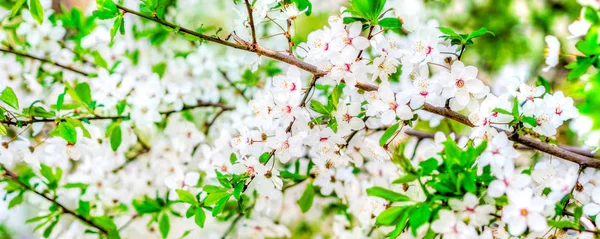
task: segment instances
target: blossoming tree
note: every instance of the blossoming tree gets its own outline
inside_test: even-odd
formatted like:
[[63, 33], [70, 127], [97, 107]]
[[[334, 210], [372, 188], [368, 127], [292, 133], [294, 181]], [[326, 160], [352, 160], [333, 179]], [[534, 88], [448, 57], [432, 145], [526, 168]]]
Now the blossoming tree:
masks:
[[[504, 12], [497, 32], [485, 25], [457, 29], [444, 15], [453, 14], [421, 1], [370, 0], [334, 1], [280, 0], [177, 1], [159, 0], [97, 0], [94, 8], [84, 1], [3, 0], [0, 21], [0, 181], [0, 238], [41, 236], [47, 238], [384, 238], [557, 238], [561, 237], [594, 238], [600, 236], [600, 157], [594, 152], [600, 139], [597, 92], [600, 81], [599, 2], [584, 0], [557, 8], [574, 9], [579, 18], [550, 34], [548, 15], [539, 4], [498, 6], [491, 2], [494, 11]], [[528, 73], [517, 77], [494, 68], [501, 59], [489, 58], [490, 51], [497, 56], [508, 49], [496, 46], [520, 33], [506, 33], [514, 13], [546, 19], [542, 32], [531, 35], [546, 45], [546, 59], [531, 53], [526, 58], [543, 59], [534, 67], [516, 71]], [[530, 60], [503, 69], [521, 69]], [[317, 14], [324, 20], [302, 21]]]

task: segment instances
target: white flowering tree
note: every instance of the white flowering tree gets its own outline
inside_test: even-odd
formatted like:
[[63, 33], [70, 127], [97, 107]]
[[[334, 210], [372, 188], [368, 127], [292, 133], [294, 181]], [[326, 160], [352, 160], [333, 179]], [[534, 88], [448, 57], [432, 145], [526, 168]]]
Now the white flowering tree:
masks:
[[600, 72], [599, 1], [581, 0], [576, 3], [537, 3], [481, 1], [362, 0], [338, 1], [280, 0], [99, 0], [95, 1], [3, 0], [0, 12], [0, 196], [0, 238], [442, 238], [597, 238], [600, 234], [600, 156], [595, 153], [600, 141]]

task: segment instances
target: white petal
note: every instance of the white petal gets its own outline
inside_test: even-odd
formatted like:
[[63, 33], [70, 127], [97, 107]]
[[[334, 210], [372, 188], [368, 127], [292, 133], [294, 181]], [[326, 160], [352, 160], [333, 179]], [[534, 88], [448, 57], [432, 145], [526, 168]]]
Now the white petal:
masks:
[[600, 213], [600, 205], [594, 203], [590, 203], [585, 205], [584, 204], [583, 210], [584, 214], [592, 216], [597, 215]]

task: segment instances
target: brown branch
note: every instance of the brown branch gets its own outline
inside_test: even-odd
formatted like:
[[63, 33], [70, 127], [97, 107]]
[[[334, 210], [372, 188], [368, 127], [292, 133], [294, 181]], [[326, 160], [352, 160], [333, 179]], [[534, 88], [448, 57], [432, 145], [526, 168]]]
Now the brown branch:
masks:
[[45, 193], [36, 191], [33, 187], [26, 183], [20, 180], [18, 175], [5, 167], [0, 163], [0, 167], [4, 173], [2, 175], [11, 180], [17, 183], [26, 190], [34, 193], [42, 197], [56, 205], [61, 209], [63, 213], [69, 214], [73, 216], [82, 222], [86, 224], [99, 230], [103, 234], [108, 235], [108, 230], [99, 225], [92, 220], [68, 208], [60, 203], [54, 198], [50, 196]]
[[250, 3], [249, 0], [245, 0], [245, 3], [246, 7], [249, 17], [249, 24], [251, 28], [252, 42], [252, 46], [253, 48], [257, 48], [258, 46], [258, 44], [256, 36], [256, 32], [254, 23], [253, 14], [252, 8]]
[[[174, 110], [159, 112], [161, 115], [165, 115], [167, 116], [171, 114], [183, 111], [203, 107], [216, 107], [220, 108], [224, 111], [228, 111], [236, 108], [225, 105], [221, 103], [215, 103], [200, 101], [198, 101], [198, 104], [191, 106], [186, 106], [180, 110]], [[36, 119], [35, 118], [28, 120], [22, 120], [24, 121], [18, 120], [15, 121], [11, 120], [4, 120], [0, 121], [0, 123], [8, 125], [13, 125], [22, 127], [33, 123], [48, 122], [64, 121], [65, 119], [52, 118]], [[121, 116], [103, 116], [83, 117], [79, 117], [75, 119], [81, 120], [85, 119], [86, 120], [113, 120], [130, 118], [130, 115], [125, 115]]]
[[[250, 44], [240, 39], [235, 39], [243, 44], [241, 44], [225, 41], [219, 38], [206, 35], [181, 27], [180, 28], [175, 24], [128, 9], [120, 5], [117, 5], [118, 8], [124, 11], [175, 29], [176, 28], [180, 31], [200, 38], [208, 41], [246, 51], [255, 52], [270, 58], [296, 66], [304, 70], [314, 74], [316, 78], [326, 75], [327, 73], [313, 65], [305, 62], [295, 57], [258, 47], [254, 48], [250, 47]], [[556, 146], [550, 145], [526, 136], [514, 134], [511, 140], [541, 151], [579, 164], [588, 167], [600, 168], [600, 160], [595, 159], [574, 153]], [[469, 121], [467, 117], [458, 113], [445, 108], [435, 107], [425, 103], [424, 110], [444, 116], [471, 127], [474, 125]], [[373, 91], [378, 89], [378, 86], [371, 84], [358, 81], [356, 87], [365, 91]]]
[[11, 49], [1, 48], [0, 47], [0, 52], [3, 52], [13, 54], [22, 57], [33, 59], [41, 62], [44, 63], [53, 65], [69, 71], [77, 73], [86, 77], [90, 75], [89, 73], [73, 68], [69, 66], [58, 63], [48, 59], [42, 58], [27, 54], [27, 53], [18, 52]]
[[224, 40], [220, 38], [207, 35], [191, 30], [163, 20], [127, 8], [117, 4], [117, 7], [126, 13], [130, 13], [157, 23], [174, 29], [178, 28], [178, 31], [190, 35], [195, 36], [201, 39], [226, 46], [241, 50], [258, 53], [269, 58], [290, 64], [312, 73], [320, 77], [325, 75], [328, 73], [321, 70], [311, 64], [305, 62], [293, 56], [276, 52], [271, 50], [258, 47], [254, 49], [250, 47], [251, 44], [240, 39], [236, 39], [242, 43], [242, 44], [235, 43]]

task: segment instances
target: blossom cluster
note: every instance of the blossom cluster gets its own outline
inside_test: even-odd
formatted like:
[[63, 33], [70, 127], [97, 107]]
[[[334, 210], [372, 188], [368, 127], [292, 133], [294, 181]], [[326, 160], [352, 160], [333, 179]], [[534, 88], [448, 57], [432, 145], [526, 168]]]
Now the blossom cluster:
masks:
[[[600, 174], [593, 157], [554, 146], [552, 141], [581, 116], [574, 99], [548, 85], [535, 85], [524, 80], [502, 92], [464, 56], [474, 44], [487, 44], [482, 36], [493, 37], [486, 29], [461, 35], [435, 21], [424, 22], [424, 16], [406, 10], [408, 6], [424, 8], [423, 1], [354, 0], [344, 8], [335, 2], [259, 0], [223, 2], [225, 9], [240, 13], [226, 24], [230, 35], [197, 24], [197, 12], [190, 12], [190, 6], [203, 6], [203, 1], [176, 1], [171, 7], [160, 1], [99, 1], [92, 15], [73, 9], [68, 12], [54, 12], [49, 1], [33, 0], [4, 21], [19, 25], [2, 29], [0, 39], [7, 47], [0, 59], [0, 176], [5, 202], [0, 203], [0, 223], [31, 233], [24, 220], [39, 225], [45, 238], [82, 238], [91, 232], [108, 238], [137, 237], [293, 238], [307, 230], [319, 236], [338, 238], [394, 237], [415, 238], [438, 236], [449, 238], [545, 237], [552, 227], [576, 237], [594, 237], [600, 226]], [[297, 46], [290, 35], [299, 34], [292, 25], [303, 15], [334, 10], [325, 26], [309, 33]], [[593, 32], [588, 12], [599, 15], [592, 3], [583, 3], [582, 17], [569, 26], [570, 40], [581, 40]], [[560, 45], [556, 37], [548, 36], [549, 52], [544, 73], [559, 65]], [[36, 208], [35, 212], [21, 212], [23, 221], [4, 216], [27, 205]], [[522, 147], [523, 137], [551, 148]], [[590, 161], [563, 160], [573, 153]], [[62, 219], [64, 214], [71, 214], [76, 220]], [[214, 41], [234, 48], [215, 47]], [[263, 52], [269, 48], [285, 50]]]

